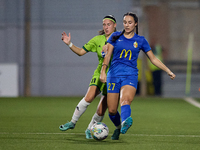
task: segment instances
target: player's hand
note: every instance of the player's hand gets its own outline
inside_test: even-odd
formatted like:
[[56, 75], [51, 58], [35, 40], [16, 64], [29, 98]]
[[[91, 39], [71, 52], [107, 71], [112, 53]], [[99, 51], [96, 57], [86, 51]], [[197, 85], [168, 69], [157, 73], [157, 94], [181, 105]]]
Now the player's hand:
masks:
[[107, 80], [106, 73], [102, 72], [100, 75], [100, 80], [102, 83], [106, 83], [106, 78]]
[[104, 58], [107, 53], [108, 48], [107, 44], [103, 46], [101, 53], [103, 58]]
[[71, 37], [70, 32], [68, 37], [67, 34], [63, 31], [61, 38], [61, 39], [65, 44], [69, 45], [70, 43]]
[[172, 72], [171, 72], [169, 73], [168, 74], [172, 80], [177, 76]]
[[101, 52], [104, 52], [106, 55], [108, 48], [107, 44], [105, 45], [104, 45]]

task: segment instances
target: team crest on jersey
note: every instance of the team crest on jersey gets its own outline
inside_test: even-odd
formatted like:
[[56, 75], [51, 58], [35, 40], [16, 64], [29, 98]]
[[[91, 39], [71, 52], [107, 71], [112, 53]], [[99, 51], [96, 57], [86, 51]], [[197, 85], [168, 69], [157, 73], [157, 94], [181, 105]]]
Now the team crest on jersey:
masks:
[[138, 43], [135, 41], [133, 44], [134, 48], [137, 48], [138, 47]]

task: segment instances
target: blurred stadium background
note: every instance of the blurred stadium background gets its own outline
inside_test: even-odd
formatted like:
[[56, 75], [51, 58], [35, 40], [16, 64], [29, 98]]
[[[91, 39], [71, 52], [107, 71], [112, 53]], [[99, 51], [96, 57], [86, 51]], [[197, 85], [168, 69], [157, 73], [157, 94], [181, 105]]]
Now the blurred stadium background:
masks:
[[[200, 19], [200, 0], [170, 0], [166, 1], [162, 0], [73, 0], [0, 0], [0, 96], [81, 96], [85, 94], [92, 75], [98, 63], [96, 54], [89, 53], [82, 57], [75, 55], [61, 40], [61, 35], [62, 31], [70, 32], [72, 37], [72, 42], [77, 46], [81, 47], [99, 32], [96, 32], [102, 29], [102, 19], [105, 15], [112, 14], [116, 17], [119, 31], [123, 28], [122, 21], [123, 14], [129, 11], [135, 12], [139, 18], [139, 34], [145, 36], [148, 40], [155, 39], [164, 47], [164, 62], [178, 77], [172, 82], [164, 72], [163, 75], [163, 97], [185, 97], [185, 91], [188, 51], [188, 44], [189, 34], [192, 33], [194, 37], [193, 44], [191, 86], [189, 95], [193, 97], [200, 97], [200, 58], [200, 53], [199, 49], [200, 45], [200, 31], [199, 27]], [[3, 93], [5, 88], [7, 92]]]

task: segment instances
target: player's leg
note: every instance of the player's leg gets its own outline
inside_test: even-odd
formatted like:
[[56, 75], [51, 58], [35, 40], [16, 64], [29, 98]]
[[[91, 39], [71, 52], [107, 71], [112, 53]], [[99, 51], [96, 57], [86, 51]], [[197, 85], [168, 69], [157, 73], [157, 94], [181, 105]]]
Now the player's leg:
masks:
[[122, 135], [123, 133], [124, 135], [131, 126], [133, 121], [131, 117], [131, 106], [130, 108], [131, 103], [134, 98], [136, 92], [136, 88], [132, 86], [128, 85], [126, 85], [122, 87], [120, 93], [120, 98], [121, 112], [122, 126], [121, 131]]
[[76, 123], [81, 116], [86, 110], [87, 108], [94, 99], [100, 92], [97, 86], [90, 86], [88, 89], [88, 90], [84, 98], [80, 101], [75, 110], [71, 121], [74, 123]]
[[120, 80], [122, 79], [118, 78], [113, 78], [107, 77], [107, 103], [109, 116], [111, 121], [112, 121], [116, 128], [113, 135], [111, 137], [112, 140], [118, 140], [119, 138], [121, 125], [121, 121], [120, 116], [118, 111], [117, 111], [119, 103], [119, 97], [121, 85]]
[[136, 75], [132, 75], [134, 76], [128, 76], [122, 80], [121, 86], [122, 86], [120, 90], [120, 97], [121, 113], [122, 125], [121, 129], [121, 133], [124, 134], [128, 131], [127, 130], [131, 127], [133, 121], [131, 117], [131, 109], [130, 105], [134, 98], [136, 93], [138, 82], [138, 76]]
[[107, 96], [103, 96], [102, 94], [100, 101], [98, 105], [97, 110], [93, 116], [91, 122], [89, 124], [87, 129], [90, 129], [94, 123], [99, 122], [101, 122], [103, 119], [105, 112], [107, 108]]
[[93, 116], [90, 123], [89, 124], [85, 132], [86, 136], [86, 139], [92, 139], [91, 133], [90, 130], [93, 124], [97, 122], [102, 122], [102, 121], [104, 117], [105, 111], [106, 113], [107, 105], [107, 96], [102, 95], [100, 101], [98, 105], [97, 110]]
[[[100, 99], [99, 103], [97, 107], [97, 110], [93, 116], [90, 123], [89, 124], [85, 132], [86, 136], [86, 139], [92, 139], [91, 133], [90, 130], [93, 124], [97, 122], [101, 122], [103, 120], [105, 112], [106, 112], [107, 106], [107, 89], [106, 84], [102, 83], [100, 80], [96, 82], [97, 85], [96, 86], [100, 87], [101, 92], [102, 90], [102, 95]], [[99, 77], [96, 77], [96, 79], [98, 78], [99, 80]]]
[[107, 97], [108, 96], [107, 102], [109, 115], [110, 120], [112, 121], [116, 128], [114, 131], [113, 135], [111, 137], [112, 140], [118, 140], [119, 138], [121, 126], [121, 121], [119, 112], [117, 110], [119, 102], [118, 99], [119, 101], [119, 93], [108, 93]]
[[72, 117], [72, 120], [69, 122], [63, 125], [62, 125], [59, 127], [61, 131], [65, 131], [69, 129], [73, 129], [74, 128], [76, 123], [84, 112], [85, 112], [87, 108], [94, 99], [100, 92], [97, 86], [90, 86], [88, 89], [88, 90], [85, 96], [78, 104], [76, 107]]

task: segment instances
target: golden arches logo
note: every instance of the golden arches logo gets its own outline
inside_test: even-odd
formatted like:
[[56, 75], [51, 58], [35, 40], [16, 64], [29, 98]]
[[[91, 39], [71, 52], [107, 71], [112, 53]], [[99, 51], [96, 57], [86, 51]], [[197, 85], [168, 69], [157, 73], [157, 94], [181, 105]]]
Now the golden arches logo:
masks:
[[123, 49], [120, 55], [120, 59], [125, 51], [125, 54], [125, 55], [124, 57], [125, 59], [130, 51], [129, 60], [131, 60], [132, 53], [131, 50], [126, 51], [127, 50]]

